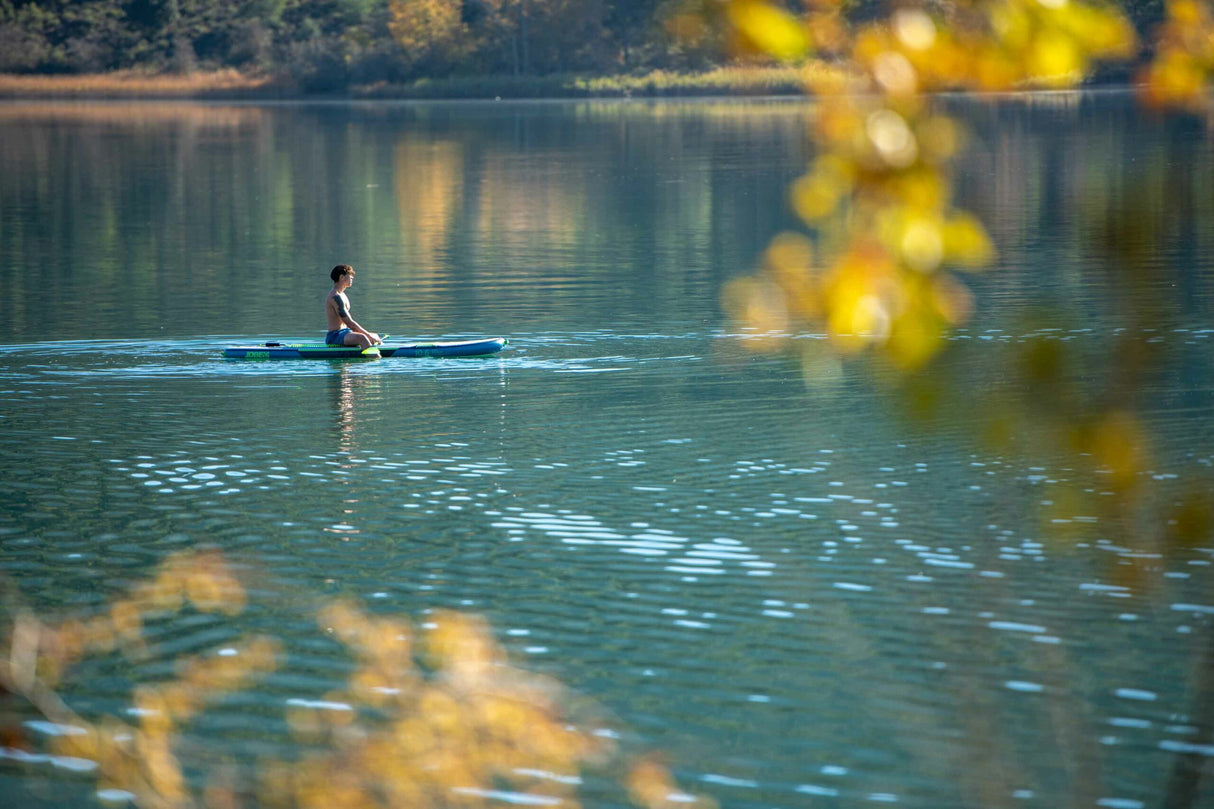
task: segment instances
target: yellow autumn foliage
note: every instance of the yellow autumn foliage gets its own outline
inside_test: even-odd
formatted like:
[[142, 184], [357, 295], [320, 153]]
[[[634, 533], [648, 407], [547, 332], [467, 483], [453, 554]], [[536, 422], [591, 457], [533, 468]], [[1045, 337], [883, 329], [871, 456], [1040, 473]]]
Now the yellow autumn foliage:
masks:
[[471, 33], [462, 18], [462, 4], [451, 0], [389, 0], [388, 9], [390, 17], [388, 27], [393, 37], [402, 48], [408, 61], [412, 63], [419, 63], [431, 60], [441, 63], [455, 63], [466, 56], [472, 49]]
[[[928, 103], [928, 93], [952, 89], [981, 90], [1076, 86], [1099, 61], [1129, 58], [1138, 46], [1132, 26], [1120, 9], [1098, 0], [973, 0], [954, 5], [946, 16], [914, 5], [895, 8], [887, 18], [847, 32], [831, 3], [812, 3], [800, 18], [762, 0], [728, 0], [723, 20], [742, 51], [784, 60], [802, 58], [819, 46], [814, 32], [824, 18], [833, 21], [830, 50], [847, 53], [854, 78], [843, 83], [834, 75], [810, 74], [806, 90], [817, 97], [810, 133], [817, 150], [807, 172], [791, 188], [791, 207], [817, 235], [814, 261], [764, 260], [763, 281], [730, 283], [724, 291], [726, 307], [745, 328], [768, 337], [749, 344], [768, 348], [801, 330], [825, 332], [846, 355], [870, 348], [908, 372], [930, 362], [950, 328], [964, 321], [972, 307], [953, 272], [987, 267], [995, 260], [995, 246], [978, 218], [953, 206], [950, 169], [966, 140], [963, 126]], [[1190, 99], [1209, 84], [1209, 9], [1197, 0], [1172, 2], [1160, 60], [1152, 75], [1152, 98]]]
[[1154, 107], [1180, 107], [1196, 109], [1209, 106], [1211, 85], [1214, 75], [1214, 11], [1209, 3], [1198, 0], [1171, 0], [1166, 4], [1167, 16], [1159, 31], [1157, 56], [1143, 71], [1140, 77], [1143, 99]]
[[[560, 684], [512, 666], [483, 617], [448, 611], [435, 612], [420, 628], [397, 616], [372, 616], [350, 601], [326, 601], [317, 612], [318, 627], [347, 651], [356, 664], [344, 687], [332, 690], [314, 705], [292, 705], [285, 717], [289, 729], [303, 743], [321, 748], [297, 761], [261, 761], [255, 770], [258, 783], [242, 787], [223, 769], [199, 789], [190, 783], [177, 749], [184, 729], [216, 698], [249, 687], [255, 680], [275, 670], [284, 653], [280, 641], [268, 636], [250, 637], [210, 653], [178, 660], [173, 679], [136, 686], [129, 702], [134, 725], [108, 717], [93, 721], [69, 711], [49, 690], [85, 655], [112, 651], [117, 641], [140, 642], [147, 619], [163, 619], [169, 606], [227, 613], [241, 611], [248, 597], [235, 574], [217, 552], [168, 556], [150, 580], [133, 586], [130, 596], [115, 599], [96, 617], [47, 626], [26, 612], [19, 616], [10, 638], [9, 664], [0, 663], [0, 685], [72, 731], [53, 741], [57, 753], [95, 761], [99, 787], [132, 794], [139, 805], [168, 809], [201, 805], [240, 806], [252, 794], [260, 805], [282, 807], [477, 807], [494, 805], [503, 788], [528, 800], [575, 809], [581, 772], [617, 754], [611, 736], [572, 718]], [[663, 806], [671, 799], [694, 809], [712, 804], [679, 791], [668, 773], [647, 762], [644, 769], [665, 791], [652, 786], [639, 795], [643, 806]]]

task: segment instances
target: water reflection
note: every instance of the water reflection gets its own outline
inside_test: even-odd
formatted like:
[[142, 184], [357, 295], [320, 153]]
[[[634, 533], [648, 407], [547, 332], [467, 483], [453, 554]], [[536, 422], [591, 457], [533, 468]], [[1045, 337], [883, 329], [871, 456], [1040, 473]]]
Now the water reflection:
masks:
[[[289, 105], [267, 106], [84, 104], [8, 105], [1, 117], [0, 224], [7, 235], [0, 247], [0, 289], [13, 290], [17, 269], [37, 262], [44, 288], [55, 303], [37, 314], [42, 329], [75, 336], [154, 337], [211, 335], [236, 322], [275, 338], [315, 330], [311, 310], [299, 303], [338, 254], [365, 270], [366, 318], [402, 335], [513, 333], [537, 322], [569, 321], [551, 302], [587, 296], [623, 318], [639, 303], [654, 312], [685, 309], [698, 315], [715, 296], [714, 279], [698, 279], [704, 262], [715, 276], [746, 265], [764, 234], [733, 225], [745, 221], [771, 233], [782, 220], [783, 184], [795, 170], [803, 105], [790, 101], [752, 119], [742, 107], [619, 105], [468, 105], [466, 116], [441, 105]], [[11, 341], [26, 336], [33, 320], [26, 296], [14, 296], [15, 310], [0, 327]], [[232, 295], [228, 282], [237, 271], [244, 280], [242, 294]]]
[[80, 128], [96, 126], [128, 131], [132, 129], [192, 130], [229, 130], [257, 126], [264, 122], [268, 109], [253, 105], [234, 106], [193, 102], [158, 101], [154, 102], [141, 101], [73, 102], [56, 101], [52, 102], [7, 102], [0, 105], [0, 122], [24, 125], [52, 123]]
[[333, 419], [339, 454], [353, 457], [357, 451], [355, 442], [357, 422], [357, 410], [360, 399], [368, 395], [372, 395], [376, 385], [374, 376], [359, 373], [348, 363], [332, 363], [340, 366], [331, 373], [330, 389], [332, 396], [331, 408], [329, 412]]
[[460, 144], [454, 141], [435, 140], [406, 134], [393, 146], [394, 186], [401, 240], [412, 247], [410, 275], [414, 281], [431, 284], [451, 272], [450, 250], [453, 231], [457, 226], [464, 202], [465, 161]]

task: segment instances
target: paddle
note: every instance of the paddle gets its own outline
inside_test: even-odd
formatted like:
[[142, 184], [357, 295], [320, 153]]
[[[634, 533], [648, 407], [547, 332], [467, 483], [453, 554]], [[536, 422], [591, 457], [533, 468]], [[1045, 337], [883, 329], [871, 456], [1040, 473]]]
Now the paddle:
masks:
[[379, 346], [384, 344], [390, 335], [381, 335], [379, 341], [365, 349], [361, 353], [362, 355], [367, 356], [379, 357], [382, 356], [379, 350]]

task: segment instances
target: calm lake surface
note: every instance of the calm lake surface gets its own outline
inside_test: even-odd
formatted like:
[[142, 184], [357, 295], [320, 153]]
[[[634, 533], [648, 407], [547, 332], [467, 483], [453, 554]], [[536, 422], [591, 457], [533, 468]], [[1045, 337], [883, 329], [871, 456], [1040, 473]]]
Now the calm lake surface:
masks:
[[[1214, 621], [1210, 540], [1162, 551], [1148, 524], [1138, 534], [1083, 516], [1083, 535], [1062, 538], [1043, 510], [1079, 475], [1075, 459], [1025, 446], [993, 450], [976, 437], [984, 392], [999, 384], [1010, 356], [1030, 338], [1067, 351], [1069, 379], [1091, 392], [1116, 375], [1106, 349], [1127, 337], [1152, 348], [1152, 373], [1132, 404], [1150, 432], [1151, 462], [1143, 486], [1209, 494], [1214, 428], [1214, 139], [1200, 121], [1152, 119], [1119, 94], [944, 101], [968, 123], [972, 139], [957, 173], [958, 200], [987, 222], [1000, 251], [996, 269], [972, 280], [977, 315], [949, 344], [953, 407], [929, 429], [908, 414], [889, 374], [859, 364], [806, 379], [797, 360], [749, 351], [721, 312], [721, 285], [752, 270], [770, 237], [793, 224], [785, 189], [809, 160], [805, 102], [776, 101], [390, 105], [17, 104], [0, 107], [0, 567], [31, 606], [50, 615], [96, 609], [184, 547], [218, 547], [258, 585], [239, 619], [197, 615], [153, 630], [148, 659], [90, 658], [63, 692], [82, 715], [123, 714], [132, 682], [164, 679], [177, 655], [208, 653], [250, 630], [275, 632], [289, 651], [281, 671], [214, 707], [188, 733], [202, 748], [249, 756], [286, 744], [285, 707], [323, 699], [349, 671], [300, 603], [337, 594], [423, 621], [427, 609], [452, 608], [484, 614], [515, 661], [600, 704], [631, 751], [661, 750], [683, 786], [732, 807], [1148, 807], [1157, 805], [1179, 755], [1213, 755], [1193, 678]], [[328, 268], [341, 261], [355, 265], [354, 314], [367, 327], [408, 339], [508, 335], [510, 348], [491, 359], [264, 363], [221, 360], [224, 344], [321, 337]], [[68, 807], [95, 800], [89, 772], [0, 749], [0, 804]], [[593, 779], [584, 788], [586, 806], [622, 806], [620, 789]], [[1133, 274], [1114, 272], [1113, 247], [1134, 254]], [[1209, 778], [1193, 806], [1214, 806]], [[56, 729], [27, 725], [36, 740]]]

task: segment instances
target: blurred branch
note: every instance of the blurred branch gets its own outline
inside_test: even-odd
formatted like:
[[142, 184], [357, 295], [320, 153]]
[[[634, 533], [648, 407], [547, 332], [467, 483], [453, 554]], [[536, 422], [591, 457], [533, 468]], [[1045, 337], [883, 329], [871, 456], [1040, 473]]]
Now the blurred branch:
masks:
[[25, 700], [45, 718], [58, 724], [73, 726], [81, 726], [85, 724], [84, 720], [67, 706], [54, 690], [38, 678], [36, 670], [38, 648], [45, 630], [44, 625], [33, 616], [32, 612], [23, 609], [16, 614], [11, 632], [9, 660], [0, 660], [0, 688]]
[[[74, 665], [90, 654], [141, 650], [145, 619], [153, 614], [166, 619], [187, 606], [232, 617], [242, 611], [248, 596], [221, 555], [212, 553], [170, 555], [153, 574], [91, 617], [47, 625], [7, 593], [12, 617], [0, 666], [0, 686], [63, 730], [52, 746], [59, 753], [97, 762], [100, 785], [130, 793], [141, 806], [175, 809], [204, 805], [423, 807], [495, 805], [502, 790], [512, 790], [528, 800], [575, 808], [583, 768], [604, 766], [617, 752], [609, 737], [573, 719], [569, 699], [556, 681], [513, 668], [482, 618], [451, 612], [435, 612], [420, 633], [404, 618], [370, 616], [350, 601], [324, 601], [317, 614], [319, 628], [343, 646], [357, 663], [345, 684], [314, 703], [291, 706], [285, 718], [295, 740], [314, 751], [294, 761], [263, 760], [240, 769], [193, 750], [182, 760], [183, 725], [200, 715], [214, 697], [247, 688], [254, 679], [273, 670], [283, 655], [281, 641], [255, 636], [225, 647], [222, 653], [176, 660], [174, 680], [134, 687], [128, 712], [138, 718], [133, 726], [108, 717], [92, 721], [70, 709], [54, 690]], [[712, 802], [680, 791], [667, 770], [646, 758], [632, 766], [626, 787], [639, 806], [656, 809], [676, 806], [711, 809]], [[201, 790], [189, 782], [187, 768], [202, 768], [212, 775]], [[4, 728], [6, 738], [18, 738], [14, 729]]]

